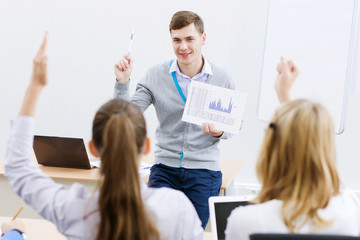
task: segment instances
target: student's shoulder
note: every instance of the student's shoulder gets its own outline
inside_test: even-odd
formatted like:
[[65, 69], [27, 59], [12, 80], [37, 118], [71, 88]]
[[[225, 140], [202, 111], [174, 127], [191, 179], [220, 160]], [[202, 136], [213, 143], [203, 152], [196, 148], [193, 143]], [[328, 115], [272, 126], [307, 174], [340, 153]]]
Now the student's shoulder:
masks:
[[232, 211], [231, 216], [232, 218], [236, 218], [238, 220], [242, 219], [246, 220], [245, 219], [249, 220], [249, 218], [253, 218], [255, 220], [261, 218], [261, 216], [265, 216], [268, 213], [277, 213], [281, 211], [282, 203], [281, 201], [277, 200], [271, 200], [264, 203], [247, 205], [248, 206], [241, 206], [237, 208]]
[[356, 208], [360, 209], [360, 202], [359, 198], [353, 190], [346, 188], [344, 188], [340, 190], [340, 194], [333, 198], [332, 200], [343, 202], [344, 204], [351, 205]]
[[226, 239], [243, 239], [250, 234], [256, 232], [260, 232], [261, 229], [266, 228], [267, 225], [274, 222], [279, 223], [279, 216], [281, 213], [281, 207], [282, 203], [277, 200], [272, 200], [267, 202], [263, 203], [244, 206], [240, 206], [232, 211], [227, 221], [226, 235]]

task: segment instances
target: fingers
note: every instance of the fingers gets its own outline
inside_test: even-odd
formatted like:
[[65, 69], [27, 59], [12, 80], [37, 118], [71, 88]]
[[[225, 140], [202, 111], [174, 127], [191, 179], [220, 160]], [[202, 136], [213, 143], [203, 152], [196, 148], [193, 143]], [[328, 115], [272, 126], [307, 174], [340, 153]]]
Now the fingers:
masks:
[[209, 124], [209, 128], [210, 132], [211, 135], [217, 137], [222, 135], [223, 131], [221, 131], [217, 130], [214, 126], [214, 124]]
[[290, 70], [290, 71], [296, 75], [300, 74], [299, 73], [299, 69], [296, 65], [292, 60], [289, 60], [288, 63]]
[[40, 86], [44, 86], [47, 84], [48, 78], [47, 68], [48, 62], [48, 56], [46, 52], [47, 48], [48, 36], [48, 32], [46, 32], [42, 43], [38, 51], [38, 52], [33, 61], [33, 70], [32, 79], [31, 83]]
[[277, 66], [277, 70], [279, 74], [286, 73], [297, 73], [298, 71], [298, 69], [294, 62], [291, 60], [287, 60], [282, 56], [281, 55], [280, 61]]
[[6, 233], [11, 230], [15, 229], [21, 232], [25, 232], [26, 231], [24, 223], [20, 220], [18, 219], [16, 219], [8, 223], [4, 223], [1, 225], [1, 229], [3, 233]]
[[47, 31], [46, 30], [43, 41], [34, 59], [34, 64], [41, 65], [42, 65], [46, 66], [48, 62], [48, 56], [46, 52], [47, 48], [48, 40], [48, 35], [49, 35]]
[[44, 37], [43, 41], [38, 51], [37, 56], [42, 56], [46, 54], [48, 39], [48, 31], [46, 31]]
[[133, 60], [131, 56], [127, 54], [125, 54], [123, 58], [114, 65], [114, 74], [115, 72], [117, 82], [124, 83], [128, 82], [129, 81], [133, 66]]
[[202, 129], [204, 133], [205, 134], [209, 134], [210, 132], [209, 127], [209, 123], [203, 123], [202, 125]]
[[127, 54], [126, 54], [120, 61], [115, 64], [115, 66], [118, 70], [123, 72], [127, 70], [131, 67], [132, 67], [133, 62], [131, 56]]
[[214, 124], [210, 123], [203, 123], [202, 125], [202, 129], [204, 133], [205, 134], [210, 135], [216, 137], [218, 137], [222, 135], [223, 133], [223, 131], [218, 131], [220, 130], [215, 129]]
[[282, 55], [280, 58], [280, 61], [277, 66], [277, 70], [280, 75], [284, 70], [285, 64], [286, 66], [286, 61], [284, 57]]
[[131, 56], [129, 55], [125, 58], [127, 58], [129, 65], [130, 68], [134, 67], [133, 66], [133, 60]]
[[3, 233], [7, 233], [10, 229], [10, 227], [8, 223], [3, 223], [1, 226], [1, 232]]
[[278, 73], [279, 71], [278, 75], [275, 80], [275, 88], [277, 96], [281, 104], [282, 103], [283, 103], [291, 100], [291, 96], [290, 94], [291, 88], [295, 80], [298, 76], [299, 72], [298, 68], [292, 60], [287, 60], [283, 57], [280, 57], [280, 62], [277, 67]]
[[288, 60], [287, 62], [290, 70], [293, 72], [294, 71], [296, 66], [295, 65], [293, 61], [292, 60]]
[[284, 59], [282, 56], [283, 67], [283, 71], [288, 72], [286, 73], [290, 72], [290, 70], [289, 61]]
[[13, 229], [15, 229], [22, 232], [26, 232], [26, 228], [23, 222], [20, 219], [16, 219], [12, 221], [11, 222], [10, 224], [12, 225]]
[[277, 71], [280, 75], [281, 73], [281, 65], [280, 61], [277, 65]]
[[130, 56], [129, 55], [125, 55], [120, 61], [121, 64], [123, 69], [126, 70], [130, 67], [130, 62], [129, 64], [130, 60]]

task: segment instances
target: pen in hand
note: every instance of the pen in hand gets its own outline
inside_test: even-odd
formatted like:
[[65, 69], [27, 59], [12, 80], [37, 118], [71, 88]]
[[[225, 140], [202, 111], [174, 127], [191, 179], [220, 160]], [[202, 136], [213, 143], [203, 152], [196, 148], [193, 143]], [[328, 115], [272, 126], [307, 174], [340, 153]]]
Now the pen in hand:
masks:
[[129, 45], [128, 52], [129, 56], [131, 52], [131, 48], [134, 34], [134, 28], [131, 33]]
[[21, 206], [21, 207], [14, 217], [13, 216], [12, 221], [14, 221], [19, 214], [20, 214], [24, 207], [25, 206]]

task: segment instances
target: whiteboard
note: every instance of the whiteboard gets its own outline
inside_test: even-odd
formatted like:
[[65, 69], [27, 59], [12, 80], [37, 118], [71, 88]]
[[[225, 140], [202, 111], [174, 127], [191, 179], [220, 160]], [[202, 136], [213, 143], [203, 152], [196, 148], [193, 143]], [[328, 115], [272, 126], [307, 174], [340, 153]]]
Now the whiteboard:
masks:
[[281, 56], [294, 61], [300, 69], [300, 75], [294, 84], [291, 94], [293, 99], [300, 98], [307, 98], [322, 103], [328, 109], [334, 120], [336, 133], [342, 133], [344, 129], [344, 120], [346, 105], [346, 100], [350, 78], [356, 70], [352, 63], [356, 60], [355, 52], [357, 41], [358, 0], [270, 0], [269, 4], [267, 25], [258, 106], [258, 119], [269, 122], [275, 110], [279, 105], [274, 88], [274, 82], [277, 74], [276, 68]]

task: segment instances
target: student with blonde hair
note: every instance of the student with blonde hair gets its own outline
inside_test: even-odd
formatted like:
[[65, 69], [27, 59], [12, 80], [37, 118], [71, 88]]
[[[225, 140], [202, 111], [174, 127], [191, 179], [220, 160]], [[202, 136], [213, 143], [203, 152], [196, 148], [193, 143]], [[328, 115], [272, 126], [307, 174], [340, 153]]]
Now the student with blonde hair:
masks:
[[278, 66], [278, 75], [274, 85], [279, 99], [282, 104], [275, 113], [266, 131], [257, 164], [257, 174], [262, 186], [260, 192], [251, 205], [233, 210], [228, 220], [226, 231], [226, 239], [249, 239], [249, 235], [255, 233], [309, 233], [347, 235], [360, 235], [360, 204], [356, 196], [352, 193], [340, 188], [340, 182], [336, 167], [336, 159], [333, 121], [328, 111], [320, 104], [304, 99], [290, 101], [290, 89], [299, 72], [297, 66], [291, 61], [287, 61], [282, 58]]
[[103, 105], [97, 112], [93, 121], [92, 138], [89, 145], [92, 153], [96, 156], [100, 156], [101, 160], [99, 191], [93, 194], [88, 192], [85, 187], [77, 183], [73, 184], [70, 189], [56, 183], [45, 175], [41, 171], [32, 161], [32, 148], [34, 133], [34, 116], [38, 98], [48, 80], [47, 67], [48, 58], [46, 54], [47, 35], [34, 61], [33, 72], [30, 84], [26, 92], [20, 113], [13, 123], [5, 160], [5, 171], [13, 190], [43, 217], [55, 223], [59, 231], [69, 239], [99, 239], [113, 240], [124, 239], [128, 240], [163, 239], [203, 239], [203, 231], [200, 221], [194, 208], [191, 203], [183, 193], [165, 188], [153, 189], [149, 188], [141, 181], [138, 171], [138, 162], [142, 155], [149, 151], [149, 141], [146, 137], [146, 126], [144, 118], [139, 108], [135, 105], [123, 100], [112, 100]]

